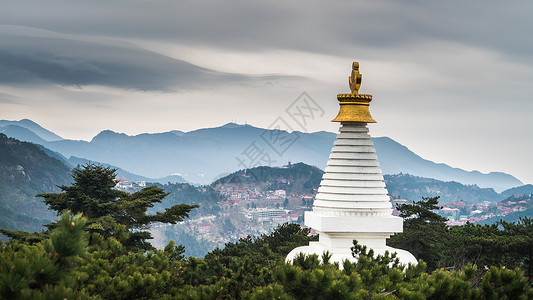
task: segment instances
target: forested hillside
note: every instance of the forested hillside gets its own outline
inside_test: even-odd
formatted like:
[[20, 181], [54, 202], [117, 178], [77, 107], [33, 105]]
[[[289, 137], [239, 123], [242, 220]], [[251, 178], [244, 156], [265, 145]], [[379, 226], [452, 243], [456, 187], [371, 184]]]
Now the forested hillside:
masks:
[[395, 198], [406, 199], [412, 201], [420, 200], [423, 197], [440, 196], [440, 202], [449, 202], [466, 201], [470, 203], [476, 203], [485, 201], [496, 202], [502, 200], [504, 197], [497, 193], [491, 188], [481, 188], [475, 185], [464, 185], [458, 182], [451, 181], [447, 182], [434, 179], [415, 176], [407, 174], [398, 174], [394, 175], [384, 175], [384, 177], [389, 194]]
[[43, 224], [48, 223], [57, 216], [55, 212], [48, 210], [42, 199], [35, 197], [36, 193], [53, 192], [60, 190], [55, 185], [67, 184], [71, 181], [70, 168], [60, 161], [49, 156], [36, 145], [26, 142], [22, 142], [0, 133], [0, 228], [5, 228], [17, 230], [40, 231]]
[[244, 187], [256, 187], [265, 190], [284, 190], [289, 194], [315, 194], [318, 188], [324, 172], [316, 167], [301, 163], [297, 163], [281, 167], [270, 167], [262, 166], [238, 171], [217, 180], [210, 185], [216, 188], [221, 185], [232, 185]]

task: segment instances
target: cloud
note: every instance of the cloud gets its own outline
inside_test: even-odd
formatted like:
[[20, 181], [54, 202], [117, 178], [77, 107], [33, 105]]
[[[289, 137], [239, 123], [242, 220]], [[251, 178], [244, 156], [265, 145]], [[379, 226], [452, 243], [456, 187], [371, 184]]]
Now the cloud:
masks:
[[280, 79], [285, 76], [268, 75], [262, 76], [248, 76], [244, 74], [235, 74], [218, 72], [197, 66], [187, 62], [142, 49], [132, 44], [81, 40], [55, 36], [53, 34], [39, 35], [8, 34], [0, 31], [0, 84], [44, 84], [49, 83], [68, 86], [98, 85], [138, 90], [157, 90], [161, 91], [184, 90], [203, 88], [210, 88], [230, 83], [241, 83]]
[[21, 98], [12, 95], [0, 92], [0, 103], [7, 104], [13, 104], [17, 103], [16, 99], [20, 99]]
[[58, 32], [86, 35], [158, 40], [209, 45], [227, 49], [252, 51], [268, 49], [285, 49], [332, 54], [353, 55], [353, 47], [389, 48], [404, 45], [416, 44], [421, 40], [452, 40], [478, 47], [494, 48], [500, 51], [529, 56], [533, 45], [533, 40], [526, 38], [533, 22], [529, 15], [533, 5], [530, 1], [514, 1], [513, 5], [500, 1], [374, 1], [292, 1], [288, 2], [231, 0], [227, 1], [134, 1], [129, 0], [109, 1], [102, 0], [69, 2], [63, 0], [29, 1], [13, 1], [3, 7], [0, 17], [4, 24], [10, 24], [47, 29]]

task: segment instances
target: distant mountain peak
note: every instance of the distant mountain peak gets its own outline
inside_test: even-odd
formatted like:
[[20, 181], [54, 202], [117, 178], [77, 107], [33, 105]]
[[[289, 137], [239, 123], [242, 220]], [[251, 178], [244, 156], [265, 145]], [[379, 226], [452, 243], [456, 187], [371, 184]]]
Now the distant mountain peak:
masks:
[[246, 126], [251, 126], [247, 124], [239, 124], [231, 122], [229, 123], [228, 123], [224, 125], [219, 127], [220, 128], [238, 128]]
[[29, 119], [21, 119], [19, 122], [28, 124], [35, 125], [40, 127], [42, 127], [33, 121]]
[[91, 142], [92, 143], [96, 142], [96, 143], [110, 139], [121, 138], [129, 138], [129, 136], [123, 133], [118, 133], [111, 130], [103, 130], [92, 139]]
[[14, 125], [25, 128], [31, 131], [42, 139], [50, 142], [53, 141], [63, 140], [63, 138], [56, 134], [44, 128], [30, 119], [22, 119], [18, 121], [0, 120], [0, 127], [2, 127], [10, 125]]
[[178, 130], [173, 130], [169, 132], [172, 133], [176, 135], [181, 137], [182, 136], [186, 133], [185, 132]]
[[15, 138], [19, 140], [38, 144], [42, 144], [46, 141], [39, 136], [31, 130], [27, 128], [22, 126], [9, 123], [9, 124], [2, 127], [0, 122], [0, 133], [3, 133], [10, 137]]

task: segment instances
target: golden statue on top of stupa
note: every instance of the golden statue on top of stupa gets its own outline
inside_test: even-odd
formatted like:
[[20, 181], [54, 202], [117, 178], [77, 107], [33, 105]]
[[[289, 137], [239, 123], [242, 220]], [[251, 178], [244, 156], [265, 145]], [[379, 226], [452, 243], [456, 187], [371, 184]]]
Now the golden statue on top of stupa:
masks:
[[332, 122], [355, 123], [377, 123], [370, 114], [369, 109], [369, 105], [373, 95], [359, 94], [359, 90], [362, 82], [362, 75], [359, 71], [359, 62], [353, 62], [351, 75], [349, 78], [349, 86], [352, 94], [338, 94], [337, 97], [340, 103], [340, 110], [337, 116]]
[[358, 91], [360, 88], [362, 79], [362, 75], [359, 71], [359, 63], [357, 62], [353, 62], [352, 67], [352, 71], [351, 76], [347, 79], [349, 79], [349, 86], [353, 95], [358, 95]]

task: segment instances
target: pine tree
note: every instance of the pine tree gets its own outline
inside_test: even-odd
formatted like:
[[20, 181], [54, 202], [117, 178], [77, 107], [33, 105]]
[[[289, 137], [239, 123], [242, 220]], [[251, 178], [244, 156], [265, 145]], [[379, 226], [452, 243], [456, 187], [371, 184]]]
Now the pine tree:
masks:
[[86, 233], [83, 228], [88, 220], [79, 214], [75, 215], [65, 212], [48, 238], [42, 242], [34, 245], [30, 245], [16, 241], [11, 241], [6, 245], [0, 245], [0, 299], [89, 299], [90, 296], [81, 291], [73, 290], [74, 279], [71, 275], [72, 271], [79, 263], [79, 259], [86, 254], [87, 246]]
[[[101, 235], [105, 238], [114, 236], [131, 250], [140, 249], [154, 249], [147, 241], [152, 238], [149, 232], [145, 231], [151, 223], [156, 222], [175, 224], [189, 216], [190, 211], [199, 206], [182, 204], [175, 205], [163, 211], [152, 214], [147, 214], [147, 210], [163, 200], [168, 194], [163, 189], [153, 186], [147, 187], [137, 192], [131, 194], [115, 189], [116, 170], [98, 165], [92, 164], [88, 164], [73, 170], [73, 182], [71, 186], [60, 186], [62, 193], [49, 193], [36, 195], [44, 198], [44, 202], [59, 214], [66, 210], [76, 213], [81, 213], [88, 218], [87, 230], [93, 233]], [[46, 226], [53, 229], [57, 224], [53, 223]], [[8, 236], [15, 237], [12, 233], [7, 232]]]
[[502, 220], [498, 223], [503, 227], [504, 236], [507, 238], [509, 245], [509, 251], [523, 263], [526, 274], [531, 282], [533, 283], [533, 218], [529, 218], [520, 218], [518, 222], [510, 223]]
[[401, 212], [400, 216], [404, 218], [404, 231], [393, 236], [388, 240], [388, 244], [393, 247], [407, 250], [411, 253], [418, 259], [424, 260], [427, 264], [429, 269], [433, 270], [438, 267], [438, 263], [441, 259], [442, 248], [447, 239], [446, 223], [447, 219], [433, 211], [439, 209], [438, 202], [439, 197], [435, 197], [429, 198], [423, 197], [422, 201], [414, 201], [413, 204], [402, 204], [396, 208]]

